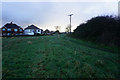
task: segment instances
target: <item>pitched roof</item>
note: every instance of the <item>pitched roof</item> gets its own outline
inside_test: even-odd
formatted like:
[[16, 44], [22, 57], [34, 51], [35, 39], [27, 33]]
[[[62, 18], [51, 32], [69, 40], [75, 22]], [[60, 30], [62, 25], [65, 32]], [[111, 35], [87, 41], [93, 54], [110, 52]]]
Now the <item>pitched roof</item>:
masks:
[[9, 28], [21, 28], [21, 27], [15, 24], [14, 25], [11, 21], [11, 23], [8, 23], [4, 25], [4, 27]]
[[47, 28], [44, 32], [49, 33], [50, 32]]
[[29, 26], [26, 28], [24, 29], [39, 29], [39, 28], [33, 25], [32, 25], [30, 26]]

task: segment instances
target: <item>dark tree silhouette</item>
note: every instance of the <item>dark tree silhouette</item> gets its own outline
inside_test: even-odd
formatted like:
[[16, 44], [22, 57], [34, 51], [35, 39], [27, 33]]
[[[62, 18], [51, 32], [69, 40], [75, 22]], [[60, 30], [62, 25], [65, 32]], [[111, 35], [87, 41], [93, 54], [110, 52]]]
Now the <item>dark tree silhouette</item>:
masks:
[[103, 43], [107, 45], [115, 45], [120, 46], [120, 42], [119, 44], [120, 38], [120, 18], [118, 18], [110, 16], [97, 16], [99, 17], [95, 17], [87, 21], [87, 23], [84, 23], [78, 26], [74, 31], [72, 35], [74, 37], [82, 39], [87, 40], [93, 41], [99, 43]]

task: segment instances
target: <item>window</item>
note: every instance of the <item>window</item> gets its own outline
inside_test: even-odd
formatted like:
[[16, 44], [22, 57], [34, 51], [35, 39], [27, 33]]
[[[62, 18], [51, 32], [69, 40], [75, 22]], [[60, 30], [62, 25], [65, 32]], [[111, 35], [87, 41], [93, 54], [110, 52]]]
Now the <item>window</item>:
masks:
[[2, 30], [5, 31], [4, 27]]
[[20, 29], [20, 32], [22, 32], [22, 29]]
[[3, 33], [4, 37], [6, 34], [7, 33]]
[[31, 34], [33, 32], [35, 31], [32, 29], [30, 29]]
[[7, 29], [7, 31], [11, 31], [11, 29]]
[[14, 29], [15, 32], [17, 32], [17, 29]]
[[7, 33], [8, 37], [10, 34], [11, 33]]

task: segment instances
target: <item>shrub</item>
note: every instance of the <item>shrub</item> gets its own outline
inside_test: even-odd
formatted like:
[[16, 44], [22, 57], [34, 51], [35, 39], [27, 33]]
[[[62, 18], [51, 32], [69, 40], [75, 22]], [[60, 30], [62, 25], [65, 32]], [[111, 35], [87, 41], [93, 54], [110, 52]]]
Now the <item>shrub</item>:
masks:
[[120, 42], [119, 44], [120, 38], [120, 30], [119, 32], [120, 28], [120, 18], [118, 18], [110, 16], [97, 16], [99, 17], [95, 17], [87, 21], [87, 23], [84, 23], [80, 25], [76, 28], [72, 34], [72, 36], [78, 38], [86, 40], [88, 40], [98, 43], [105, 43], [103, 44], [114, 46], [112, 45], [119, 46], [120, 46]]

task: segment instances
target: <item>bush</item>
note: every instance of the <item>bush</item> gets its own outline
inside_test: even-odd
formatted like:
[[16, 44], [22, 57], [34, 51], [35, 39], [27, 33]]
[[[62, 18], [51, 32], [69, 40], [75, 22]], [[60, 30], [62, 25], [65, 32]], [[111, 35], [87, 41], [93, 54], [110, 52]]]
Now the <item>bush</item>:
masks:
[[120, 46], [120, 42], [119, 44], [120, 38], [120, 18], [118, 18], [110, 16], [97, 16], [99, 17], [95, 17], [87, 21], [87, 23], [84, 23], [80, 25], [76, 28], [72, 34], [72, 36], [78, 38], [86, 40], [88, 40], [98, 43], [105, 43], [103, 44], [114, 46], [112, 45], [119, 46]]

